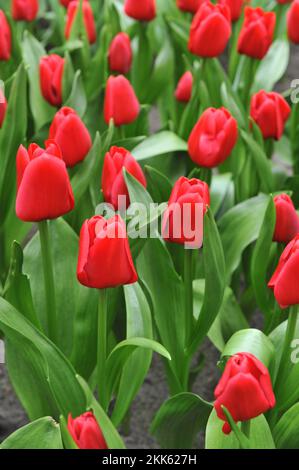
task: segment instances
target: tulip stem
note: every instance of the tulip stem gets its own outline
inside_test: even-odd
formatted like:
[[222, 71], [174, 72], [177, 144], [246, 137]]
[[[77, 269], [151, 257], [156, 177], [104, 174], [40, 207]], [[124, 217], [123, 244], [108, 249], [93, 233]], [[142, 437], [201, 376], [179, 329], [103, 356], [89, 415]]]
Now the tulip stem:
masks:
[[41, 250], [43, 269], [46, 303], [47, 321], [48, 333], [49, 337], [53, 342], [57, 342], [57, 328], [56, 305], [55, 287], [54, 278], [54, 273], [52, 259], [50, 240], [49, 233], [49, 226], [47, 220], [42, 220], [44, 221], [39, 222], [39, 229]]
[[107, 289], [99, 289], [98, 317], [98, 335], [97, 358], [98, 384], [98, 398], [99, 402], [105, 411], [107, 407], [106, 386], [106, 370], [107, 348]]
[[184, 276], [185, 294], [185, 298], [186, 332], [185, 341], [186, 347], [189, 343], [190, 339], [192, 330], [193, 320], [193, 255], [193, 250], [185, 248], [184, 253]]
[[288, 361], [292, 359], [290, 359], [290, 353], [292, 340], [294, 339], [296, 328], [298, 313], [298, 305], [291, 307], [289, 313], [287, 322], [287, 326], [283, 346], [282, 352], [275, 384], [276, 386], [279, 379], [279, 385], [283, 384], [285, 372], [288, 371]]

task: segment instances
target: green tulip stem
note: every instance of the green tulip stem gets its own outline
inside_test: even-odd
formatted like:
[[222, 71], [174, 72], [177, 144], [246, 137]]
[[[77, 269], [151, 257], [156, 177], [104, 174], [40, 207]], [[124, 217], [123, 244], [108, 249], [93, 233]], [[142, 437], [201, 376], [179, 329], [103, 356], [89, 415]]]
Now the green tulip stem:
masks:
[[39, 228], [41, 251], [43, 270], [45, 290], [46, 306], [47, 319], [48, 335], [53, 342], [57, 342], [57, 321], [56, 304], [55, 291], [54, 274], [51, 250], [48, 220], [44, 220], [38, 223]]
[[193, 255], [193, 250], [185, 248], [184, 251], [184, 276], [185, 298], [185, 302], [186, 328], [185, 345], [187, 346], [189, 343], [192, 331], [193, 319]]
[[105, 393], [106, 389], [106, 371], [107, 349], [107, 289], [99, 289], [98, 317], [98, 338], [97, 355], [98, 389], [98, 398], [99, 402], [105, 411], [107, 407], [107, 398]]
[[291, 348], [291, 344], [293, 339], [294, 339], [296, 328], [298, 313], [298, 306], [296, 305], [291, 307], [289, 313], [287, 323], [287, 327], [284, 339], [283, 347], [277, 375], [276, 378], [276, 384], [283, 384], [285, 376], [285, 373], [288, 369], [287, 365], [290, 360]]

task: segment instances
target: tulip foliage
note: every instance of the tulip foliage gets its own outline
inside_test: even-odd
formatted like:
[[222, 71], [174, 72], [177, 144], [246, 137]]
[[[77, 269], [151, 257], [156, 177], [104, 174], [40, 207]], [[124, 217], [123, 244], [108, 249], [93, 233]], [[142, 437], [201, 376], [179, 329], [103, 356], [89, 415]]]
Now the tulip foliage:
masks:
[[[299, 3], [231, 0], [100, 0], [0, 0], [0, 336], [5, 341], [5, 358], [11, 383], [31, 422], [2, 441], [0, 448], [124, 449], [123, 425], [128, 426], [131, 406], [149, 372], [154, 352], [163, 364], [169, 395], [158, 411], [153, 408], [150, 432], [159, 446], [167, 448], [191, 448], [198, 445], [198, 431], [205, 431], [205, 448], [299, 448], [299, 368], [298, 364], [299, 244], [299, 110], [294, 85], [277, 86], [287, 71], [291, 43], [298, 44]], [[221, 378], [206, 397], [194, 393], [194, 384], [201, 380], [206, 343], [210, 342], [218, 350], [219, 362], [211, 365]]]

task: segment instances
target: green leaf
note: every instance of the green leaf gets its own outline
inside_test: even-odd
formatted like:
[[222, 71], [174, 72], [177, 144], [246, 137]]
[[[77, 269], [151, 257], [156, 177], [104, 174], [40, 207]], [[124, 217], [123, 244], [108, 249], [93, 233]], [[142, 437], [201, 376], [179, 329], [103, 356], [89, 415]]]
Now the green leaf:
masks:
[[30, 87], [30, 104], [35, 126], [35, 132], [36, 132], [52, 120], [56, 110], [44, 99], [41, 93], [40, 85], [39, 64], [41, 57], [46, 56], [47, 54], [41, 43], [27, 31], [25, 31], [22, 45], [24, 62], [27, 67], [28, 78]]
[[154, 435], [161, 446], [166, 449], [189, 449], [193, 448], [194, 441], [198, 432], [205, 427], [209, 416], [212, 410], [212, 405], [197, 395], [192, 393], [181, 393], [170, 398], [164, 402], [155, 417], [151, 426], [151, 433]]
[[240, 262], [243, 251], [254, 241], [256, 240], [259, 234], [269, 199], [270, 198], [264, 195], [259, 195], [237, 205], [228, 211], [219, 221], [219, 230], [221, 237], [226, 264], [226, 270], [228, 278], [229, 278], [238, 266]]
[[220, 211], [225, 204], [225, 201], [230, 198], [232, 191], [232, 177], [231, 173], [225, 173], [221, 174], [217, 174], [213, 175], [213, 176], [210, 188], [211, 202], [210, 208], [215, 216]]
[[261, 61], [256, 73], [252, 88], [250, 93], [255, 93], [262, 89], [266, 91], [272, 91], [275, 85], [284, 75], [287, 68], [289, 62], [290, 50], [290, 45], [288, 39], [276, 39], [271, 46], [265, 58]]
[[247, 120], [244, 116], [244, 110], [240, 109], [240, 108], [233, 95], [232, 90], [230, 94], [230, 92], [225, 82], [223, 82], [221, 86], [221, 95], [223, 103], [224, 106], [229, 110], [232, 115], [237, 121], [242, 128], [246, 128], [248, 125]]
[[160, 155], [173, 152], [183, 151], [187, 151], [187, 143], [175, 134], [169, 131], [163, 131], [149, 137], [131, 151], [136, 160], [139, 161], [154, 157]]
[[63, 449], [59, 425], [50, 417], [44, 417], [39, 419], [38, 419], [12, 433], [7, 439], [0, 444], [0, 449]]
[[[232, 431], [229, 435], [223, 434], [222, 427], [224, 422], [217, 417], [215, 410], [213, 410], [208, 421], [206, 432], [206, 443], [205, 445], [206, 449], [239, 449], [240, 447], [239, 442]], [[275, 446], [269, 426], [264, 416], [260, 415], [250, 421], [250, 447], [253, 449], [274, 449]]]
[[62, 414], [60, 417], [60, 430], [62, 439], [64, 446], [65, 449], [78, 449], [78, 447], [70, 434], [68, 430], [67, 423], [67, 422], [64, 416]]
[[66, 106], [73, 108], [78, 113], [81, 118], [84, 116], [87, 106], [87, 101], [83, 83], [81, 71], [79, 69], [75, 74], [70, 95], [64, 104]]
[[274, 348], [273, 344], [269, 338], [261, 331], [253, 328], [249, 328], [237, 332], [230, 338], [222, 352], [222, 358], [229, 357], [240, 352], [247, 352], [252, 354], [258, 358], [265, 366], [269, 368], [271, 362], [274, 358]]
[[170, 195], [172, 190], [172, 184], [166, 176], [156, 169], [146, 165], [145, 167], [145, 171], [147, 183], [147, 188], [152, 196], [154, 201], [158, 203], [161, 203], [169, 200]]
[[297, 403], [294, 405], [284, 413], [274, 428], [273, 433], [274, 438], [277, 448], [282, 449], [298, 449], [299, 445], [299, 436], [298, 432], [299, 424], [299, 403]]
[[[126, 363], [121, 374], [120, 381], [116, 397], [116, 401], [111, 419], [116, 426], [121, 423], [138, 391], [143, 383], [149, 369], [152, 357], [152, 351], [144, 348], [138, 348], [132, 354]], [[124, 286], [124, 290], [126, 306], [127, 324], [126, 338], [142, 337], [150, 339], [153, 337], [152, 327], [151, 312], [146, 297], [138, 283]]]
[[125, 446], [120, 435], [100, 405], [95, 398], [93, 394], [85, 380], [81, 377], [77, 375], [77, 380], [85, 394], [87, 404], [87, 408], [92, 410], [102, 431], [106, 441], [109, 449], [125, 449]]
[[0, 297], [0, 330], [4, 332], [6, 343], [6, 356], [11, 382], [20, 400], [32, 420], [49, 414], [57, 419], [61, 413], [67, 416], [69, 412], [80, 414], [85, 408], [84, 396], [75, 378], [75, 372], [71, 365], [57, 347], [39, 331], [12, 306]]

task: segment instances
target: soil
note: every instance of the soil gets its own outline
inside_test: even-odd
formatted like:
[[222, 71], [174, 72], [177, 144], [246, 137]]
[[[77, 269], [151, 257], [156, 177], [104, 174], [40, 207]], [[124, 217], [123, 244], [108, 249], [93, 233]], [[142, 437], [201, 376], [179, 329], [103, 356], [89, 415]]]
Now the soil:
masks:
[[[159, 447], [157, 443], [153, 437], [149, 435], [149, 431], [150, 424], [155, 414], [168, 395], [167, 388], [164, 377], [164, 371], [162, 363], [158, 357], [154, 356], [150, 371], [140, 391], [133, 404], [131, 416], [130, 433], [124, 439], [128, 448], [137, 448], [154, 449]], [[0, 365], [0, 442], [8, 435], [18, 428], [27, 423], [28, 419], [14, 392], [11, 387], [5, 365]], [[205, 358], [205, 366], [194, 385], [193, 391], [209, 401], [213, 398], [212, 394], [219, 377], [219, 370], [217, 367], [217, 361], [219, 358], [219, 353], [207, 339], [202, 348]], [[288, 72], [277, 88], [281, 92], [290, 88], [291, 79], [299, 78], [299, 58], [298, 49], [293, 47]], [[201, 432], [196, 442], [196, 447], [204, 448], [204, 437]], [[152, 129], [158, 128], [153, 121]]]

